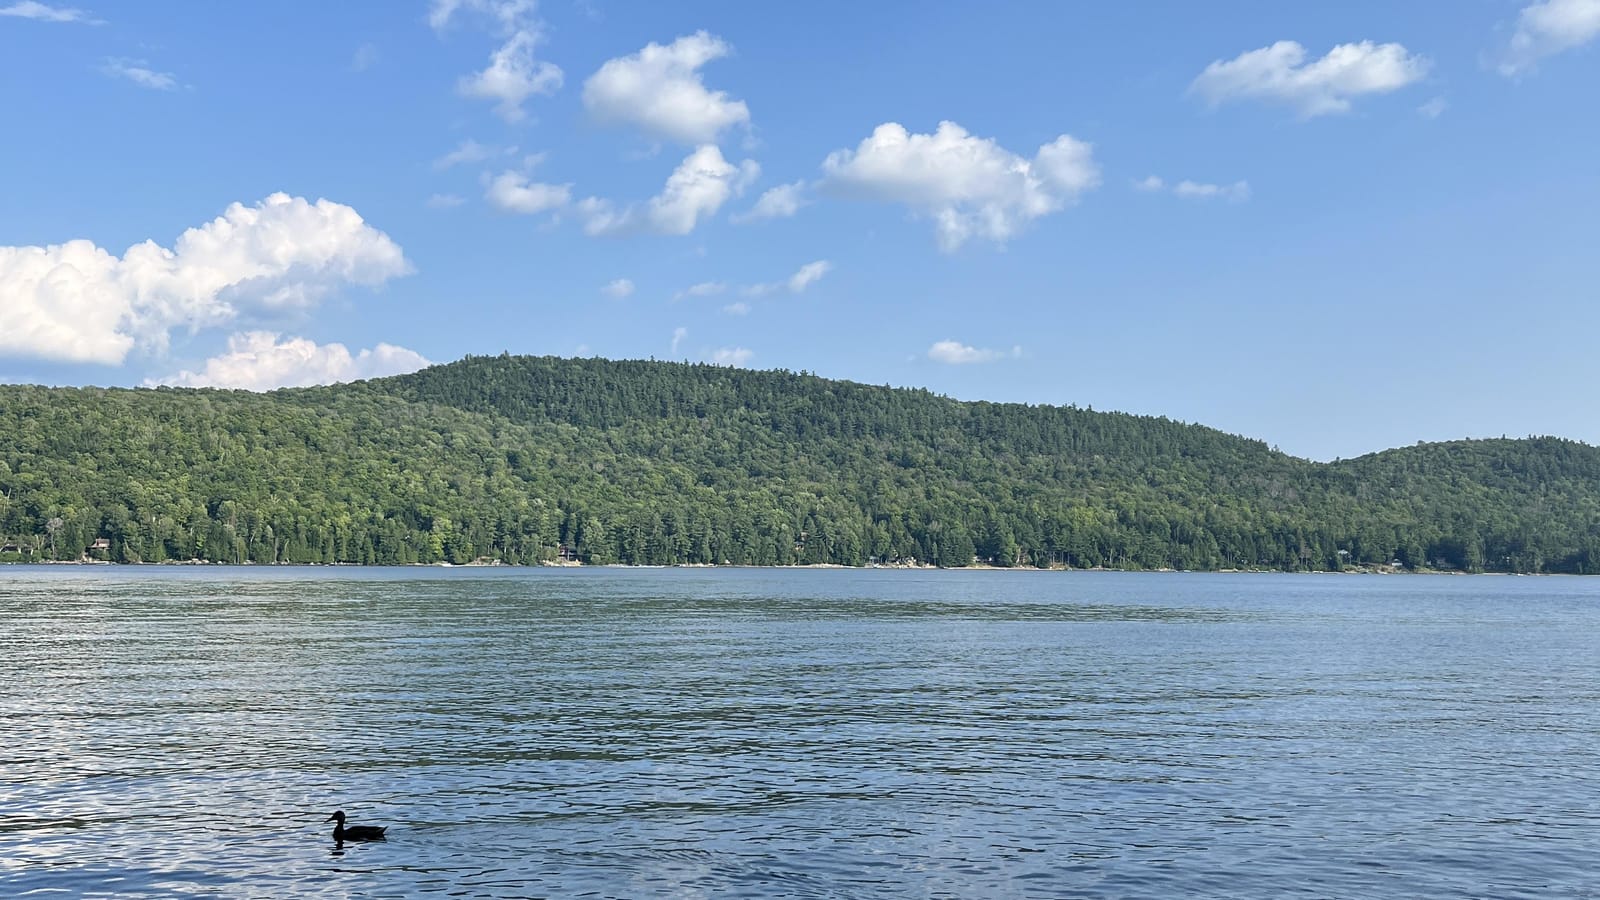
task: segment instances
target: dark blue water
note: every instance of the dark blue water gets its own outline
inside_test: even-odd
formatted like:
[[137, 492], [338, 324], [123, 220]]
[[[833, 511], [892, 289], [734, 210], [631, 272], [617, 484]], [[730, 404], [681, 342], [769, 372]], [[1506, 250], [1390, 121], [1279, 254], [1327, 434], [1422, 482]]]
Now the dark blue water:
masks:
[[[0, 567], [0, 897], [967, 897], [1600, 896], [1600, 579], [795, 570], [567, 570], [45, 569]], [[387, 843], [335, 845], [324, 819], [334, 808], [390, 829]]]

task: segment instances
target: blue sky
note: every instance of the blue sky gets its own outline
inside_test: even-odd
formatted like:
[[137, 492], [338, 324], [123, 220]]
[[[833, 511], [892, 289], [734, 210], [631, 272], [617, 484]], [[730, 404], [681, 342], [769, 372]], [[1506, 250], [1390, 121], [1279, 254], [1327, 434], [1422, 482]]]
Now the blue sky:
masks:
[[1552, 433], [1600, 444], [1600, 354], [1591, 349], [1600, 325], [1600, 0], [1447, 0], [1405, 3], [618, 3], [596, 0], [229, 4], [0, 1], [0, 382], [278, 386], [389, 374], [470, 354], [518, 353], [701, 360], [932, 389], [958, 398], [1093, 406], [1202, 422], [1320, 460], [1425, 440]]

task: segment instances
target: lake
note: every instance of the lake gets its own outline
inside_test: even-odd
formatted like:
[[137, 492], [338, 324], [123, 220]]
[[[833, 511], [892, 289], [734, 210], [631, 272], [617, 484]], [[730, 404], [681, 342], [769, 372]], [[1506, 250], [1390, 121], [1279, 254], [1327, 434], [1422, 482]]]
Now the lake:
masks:
[[[0, 897], [967, 897], [1600, 896], [1600, 579], [1561, 578], [716, 569], [399, 569], [0, 567]], [[387, 843], [334, 845], [332, 810], [390, 828]]]

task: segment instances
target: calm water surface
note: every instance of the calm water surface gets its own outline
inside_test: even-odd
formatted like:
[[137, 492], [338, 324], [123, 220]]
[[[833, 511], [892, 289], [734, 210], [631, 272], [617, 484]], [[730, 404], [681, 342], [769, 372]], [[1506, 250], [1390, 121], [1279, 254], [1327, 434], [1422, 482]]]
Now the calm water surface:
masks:
[[[1600, 896], [1600, 579], [773, 570], [535, 570], [79, 569], [0, 567], [0, 897], [965, 897]], [[335, 807], [391, 830], [387, 843], [335, 846], [324, 820]]]

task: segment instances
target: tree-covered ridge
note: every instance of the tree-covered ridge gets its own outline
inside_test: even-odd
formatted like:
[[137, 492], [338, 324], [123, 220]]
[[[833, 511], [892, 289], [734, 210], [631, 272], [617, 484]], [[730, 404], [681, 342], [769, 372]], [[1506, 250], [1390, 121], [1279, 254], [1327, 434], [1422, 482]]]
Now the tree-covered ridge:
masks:
[[1313, 569], [1392, 563], [1477, 570], [1593, 572], [1600, 568], [1600, 450], [1556, 438], [1421, 445], [1327, 465], [1295, 459], [1254, 441], [1171, 420], [1073, 408], [960, 402], [922, 391], [869, 386], [798, 374], [685, 364], [502, 356], [466, 360], [391, 379], [262, 395], [228, 391], [0, 388], [0, 559], [104, 557], [120, 560], [395, 563], [488, 560], [524, 563], [567, 557], [589, 562], [795, 564], [912, 560], [941, 564]]

